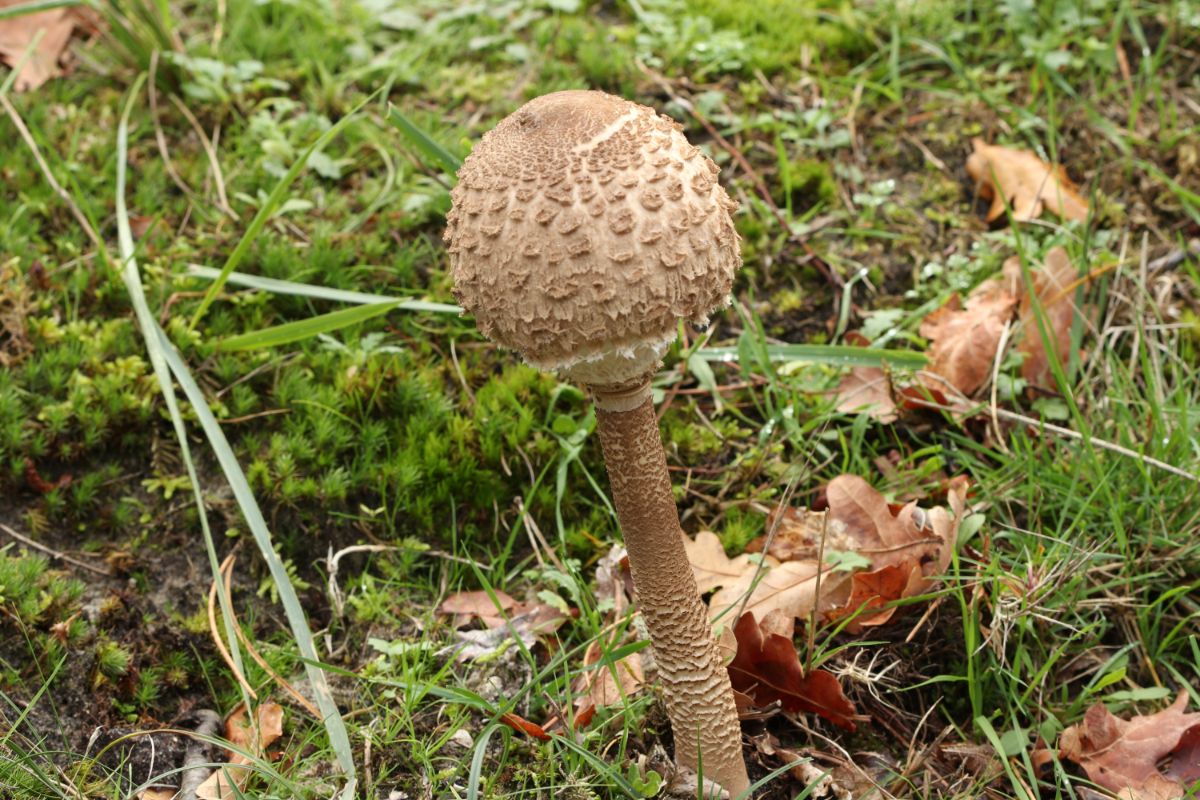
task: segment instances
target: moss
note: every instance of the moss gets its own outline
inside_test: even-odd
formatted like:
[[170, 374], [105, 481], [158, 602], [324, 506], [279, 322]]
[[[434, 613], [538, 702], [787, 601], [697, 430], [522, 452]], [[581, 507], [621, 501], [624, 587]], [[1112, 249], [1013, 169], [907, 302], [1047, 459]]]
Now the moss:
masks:
[[869, 41], [862, 33], [862, 22], [852, 3], [842, 0], [763, 0], [753, 3], [746, 3], [739, 0], [686, 0], [689, 11], [709, 17], [717, 29], [734, 31], [747, 43], [747, 66], [769, 73], [798, 66], [804, 45], [809, 45], [826, 58], [852, 60], [864, 54]]

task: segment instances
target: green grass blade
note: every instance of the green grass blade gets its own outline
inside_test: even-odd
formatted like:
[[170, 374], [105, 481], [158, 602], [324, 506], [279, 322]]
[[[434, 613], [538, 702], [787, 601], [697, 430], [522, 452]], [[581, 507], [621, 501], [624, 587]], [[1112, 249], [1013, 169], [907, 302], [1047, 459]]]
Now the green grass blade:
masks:
[[230, 351], [268, 348], [291, 343], [356, 324], [387, 313], [397, 307], [401, 301], [366, 304], [331, 312], [307, 319], [282, 324], [225, 339], [219, 344], [222, 350]]
[[[440, 313], [461, 314], [464, 310], [457, 305], [415, 300], [406, 300], [393, 296], [335, 289], [316, 285], [263, 277], [232, 271], [227, 277], [227, 283], [283, 295], [301, 296], [330, 301], [361, 304], [396, 303], [395, 307], [399, 310]], [[220, 270], [194, 264], [188, 266], [188, 275], [213, 280], [221, 274]]]
[[[198, 481], [190, 455], [185, 428], [178, 408], [170, 378], [172, 373], [190, 402], [229, 483], [239, 507], [275, 582], [293, 635], [303, 658], [316, 663], [318, 655], [305, 613], [281, 559], [275, 551], [265, 520], [233, 451], [188, 368], [149, 310], [134, 257], [133, 240], [124, 199], [127, 162], [128, 118], [133, 101], [146, 78], [144, 73], [134, 85], [118, 128], [117, 216], [119, 245], [122, 258], [122, 275], [126, 282], [152, 363], [169, 408], [195, 494], [207, 543], [211, 541]], [[342, 796], [353, 797], [357, 782], [355, 763], [346, 728], [331, 694], [323, 671], [311, 664], [305, 666], [331, 745], [348, 780]], [[235, 632], [228, 630], [231, 652], [237, 652]], [[209, 548], [215, 571], [215, 548]]]
[[[206, 512], [183, 418], [178, 405], [170, 371], [155, 332], [157, 326], [146, 299], [135, 254], [133, 238], [125, 199], [126, 189], [128, 142], [128, 117], [145, 77], [144, 73], [132, 88], [118, 126], [117, 137], [116, 215], [120, 261], [119, 272], [128, 293], [158, 383], [169, 413], [192, 489], [211, 570], [214, 576], [220, 575], [219, 561]], [[245, 671], [233, 621], [234, 617], [230, 600], [222, 582], [217, 580], [218, 593], [225, 629], [235, 667], [244, 675]], [[248, 708], [250, 698], [244, 695], [243, 699]], [[100, 250], [102, 258], [106, 257], [105, 250]]]
[[[817, 345], [785, 344], [781, 345], [767, 345], [765, 349], [772, 361], [799, 361], [847, 367], [888, 365], [908, 369], [919, 369], [929, 361], [922, 352], [839, 345]], [[696, 351], [697, 356], [709, 362], [736, 362], [739, 358], [736, 347], [705, 347]]]
[[355, 765], [347, 730], [331, 694], [324, 672], [314, 664], [319, 658], [305, 612], [284, 565], [274, 548], [270, 532], [245, 475], [203, 393], [162, 329], [155, 322], [155, 329], [168, 364], [194, 410], [233, 492], [235, 499], [276, 584], [291, 630], [301, 654], [306, 660], [306, 670], [332, 746], [342, 768], [349, 780], [344, 796], [352, 797], [356, 781]]
[[87, 4], [79, 0], [33, 0], [31, 2], [0, 8], [0, 20], [61, 8], [74, 7]]
[[357, 115], [360, 110], [373, 99], [373, 95], [357, 106], [313, 142], [293, 163], [285, 175], [281, 178], [254, 217], [224, 264], [219, 275], [210, 286], [188, 326], [189, 333], [195, 328], [224, 285], [228, 277], [242, 260], [268, 220], [283, 203], [288, 189], [295, 179], [306, 167], [309, 157], [339, 134]]
[[405, 137], [410, 143], [430, 160], [434, 162], [446, 172], [452, 174], [456, 173], [461, 166], [462, 160], [452, 154], [409, 119], [393, 105], [389, 105], [388, 119]]

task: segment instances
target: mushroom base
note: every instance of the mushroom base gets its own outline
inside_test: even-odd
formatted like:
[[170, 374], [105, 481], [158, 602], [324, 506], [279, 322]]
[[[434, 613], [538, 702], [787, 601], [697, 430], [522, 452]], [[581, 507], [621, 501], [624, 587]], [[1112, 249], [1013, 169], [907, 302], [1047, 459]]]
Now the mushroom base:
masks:
[[683, 538], [652, 402], [648, 397], [630, 411], [615, 411], [597, 403], [598, 429], [620, 525], [623, 532], [638, 601], [650, 637], [674, 734], [676, 762], [713, 780], [737, 798], [749, 785], [741, 744], [741, 732], [727, 670], [721, 659], [683, 544]]

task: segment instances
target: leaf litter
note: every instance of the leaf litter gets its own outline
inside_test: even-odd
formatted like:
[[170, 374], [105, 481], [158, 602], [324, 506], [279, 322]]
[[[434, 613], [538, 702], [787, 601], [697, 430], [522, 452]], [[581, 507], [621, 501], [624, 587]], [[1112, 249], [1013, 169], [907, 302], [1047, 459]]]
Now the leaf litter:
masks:
[[1029, 221], [1039, 218], [1046, 209], [1063, 219], [1084, 222], [1088, 216], [1088, 201], [1081, 196], [1061, 165], [1053, 166], [1026, 150], [988, 144], [978, 137], [972, 141], [974, 151], [967, 159], [966, 170], [975, 181], [980, 197], [993, 200], [985, 218], [989, 223], [1003, 216], [1007, 208], [1011, 208], [1014, 221]]
[[[1171, 800], [1184, 797], [1191, 785], [1200, 779], [1200, 712], [1186, 712], [1188, 693], [1182, 690], [1172, 705], [1162, 711], [1148, 715], [1136, 715], [1127, 720], [1114, 716], [1103, 703], [1096, 703], [1087, 710], [1082, 721], [1062, 731], [1059, 737], [1059, 757], [1080, 765], [1092, 782], [1126, 800]], [[1047, 763], [1049, 755], [1044, 750], [1033, 753], [1035, 762]], [[1164, 769], [1159, 769], [1160, 762], [1169, 758], [1171, 763]]]

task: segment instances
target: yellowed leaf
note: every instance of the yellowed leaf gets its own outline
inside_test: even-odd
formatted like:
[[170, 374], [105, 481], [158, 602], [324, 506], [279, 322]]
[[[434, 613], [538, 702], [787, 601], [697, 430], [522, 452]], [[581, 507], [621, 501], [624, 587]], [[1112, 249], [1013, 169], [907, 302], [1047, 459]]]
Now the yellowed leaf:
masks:
[[[14, 89], [19, 92], [35, 89], [50, 79], [62, 74], [59, 63], [75, 25], [75, 17], [64, 7], [0, 20], [0, 61], [14, 67], [29, 53], [14, 81]], [[22, 4], [28, 0], [0, 0], [0, 9]]]
[[992, 199], [992, 204], [985, 218], [990, 222], [1004, 215], [1006, 204], [1012, 207], [1013, 220], [1028, 221], [1039, 218], [1045, 208], [1065, 220], [1087, 221], [1088, 203], [1078, 192], [1076, 187], [1067, 177], [1061, 166], [1053, 167], [1029, 151], [987, 144], [981, 138], [972, 139], [974, 151], [966, 163], [966, 169], [976, 182], [981, 196]]

